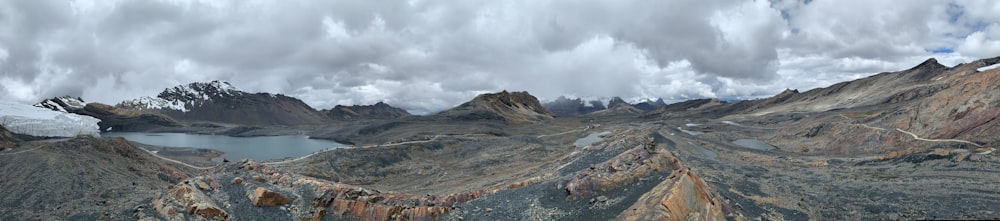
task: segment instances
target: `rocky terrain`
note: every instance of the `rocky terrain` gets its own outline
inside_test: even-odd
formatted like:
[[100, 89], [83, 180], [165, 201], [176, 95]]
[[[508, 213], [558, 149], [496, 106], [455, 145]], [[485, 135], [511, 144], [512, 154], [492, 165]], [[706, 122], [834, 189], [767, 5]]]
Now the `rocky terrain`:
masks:
[[399, 117], [381, 112], [387, 107], [345, 107], [339, 115], [355, 119], [307, 129], [311, 136], [354, 144], [350, 147], [323, 151], [297, 158], [266, 162], [244, 160], [212, 164], [195, 157], [162, 158], [121, 139], [82, 137], [56, 142], [27, 142], [0, 129], [0, 170], [13, 182], [2, 182], [2, 219], [123, 219], [319, 220], [831, 220], [1000, 219], [1000, 161], [995, 152], [1000, 143], [997, 119], [1000, 113], [1000, 69], [978, 70], [1000, 62], [998, 57], [947, 67], [931, 59], [910, 69], [886, 73], [803, 92], [791, 89], [769, 98], [737, 102], [703, 99], [660, 105], [657, 101], [633, 104], [615, 98], [602, 110], [589, 111], [580, 99], [561, 99], [543, 106], [528, 92], [503, 92], [480, 95], [459, 106], [434, 115]]
[[15, 147], [0, 151], [0, 172], [7, 176], [0, 184], [0, 219], [9, 220], [35, 219], [40, 220], [66, 219], [77, 220], [111, 220], [134, 219], [156, 215], [149, 205], [154, 195], [168, 186], [181, 181], [196, 173], [195, 169], [160, 159], [122, 139], [100, 138], [82, 136], [70, 140], [55, 142], [36, 142], [20, 143]]

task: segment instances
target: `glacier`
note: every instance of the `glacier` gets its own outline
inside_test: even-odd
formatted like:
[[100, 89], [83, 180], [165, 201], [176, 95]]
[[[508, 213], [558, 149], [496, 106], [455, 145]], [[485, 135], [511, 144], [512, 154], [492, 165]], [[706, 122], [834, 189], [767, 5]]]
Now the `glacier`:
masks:
[[42, 137], [74, 137], [78, 135], [84, 135], [99, 136], [99, 127], [97, 123], [101, 121], [93, 117], [61, 112], [43, 108], [6, 101], [0, 101], [0, 124], [13, 133]]

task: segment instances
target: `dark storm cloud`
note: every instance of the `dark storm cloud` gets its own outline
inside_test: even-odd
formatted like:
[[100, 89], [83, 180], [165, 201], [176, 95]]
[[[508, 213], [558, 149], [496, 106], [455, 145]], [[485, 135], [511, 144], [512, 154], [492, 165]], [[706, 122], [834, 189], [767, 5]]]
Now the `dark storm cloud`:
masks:
[[[480, 93], [503, 90], [526, 90], [545, 100], [560, 96], [648, 98], [751, 97], [776, 93], [786, 88], [809, 89], [878, 72], [903, 69], [931, 56], [950, 64], [997, 54], [1000, 48], [999, 4], [993, 1], [924, 1], [908, 4], [886, 1], [759, 1], [714, 0], [706, 1], [470, 1], [244, 1], [128, 0], [110, 1], [17, 0], [0, 2], [0, 88], [2, 99], [32, 102], [51, 96], [70, 95], [107, 103], [143, 96], [153, 96], [163, 88], [195, 81], [226, 80], [246, 90], [288, 94], [298, 97], [317, 108], [328, 108], [338, 104], [370, 104], [381, 100], [423, 114], [454, 106]], [[931, 54], [945, 48], [953, 53]]]

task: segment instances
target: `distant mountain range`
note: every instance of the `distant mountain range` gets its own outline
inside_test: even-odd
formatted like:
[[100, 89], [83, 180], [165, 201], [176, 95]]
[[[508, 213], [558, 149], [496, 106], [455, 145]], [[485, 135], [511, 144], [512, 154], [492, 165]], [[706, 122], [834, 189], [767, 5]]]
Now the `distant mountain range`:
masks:
[[113, 106], [97, 103], [85, 103], [83, 99], [66, 96], [44, 100], [34, 105], [58, 111], [74, 113], [92, 116], [102, 120], [100, 124], [102, 130], [129, 131], [143, 131], [155, 128], [170, 127], [181, 127], [188, 123], [203, 122], [243, 125], [286, 125], [323, 124], [332, 122], [368, 119], [392, 119], [410, 116], [408, 112], [381, 102], [374, 105], [360, 106], [337, 106], [329, 110], [318, 111], [298, 99], [279, 94], [245, 92], [233, 86], [229, 82], [214, 81], [210, 82], [197, 82], [165, 89], [155, 97], [142, 97], [131, 100], [127, 100]]
[[[951, 88], [948, 82], [961, 80], [965, 78], [952, 79], [956, 73], [997, 63], [998, 57], [950, 67], [943, 66], [934, 59], [930, 59], [906, 71], [882, 73], [866, 78], [840, 83], [824, 88], [818, 88], [803, 93], [796, 90], [787, 90], [772, 97], [764, 99], [729, 102], [713, 99], [697, 99], [668, 105], [661, 99], [645, 101], [631, 104], [619, 97], [613, 97], [606, 103], [599, 100], [586, 101], [580, 98], [570, 99], [563, 96], [549, 103], [541, 104], [538, 99], [526, 92], [500, 92], [480, 95], [465, 103], [432, 116], [455, 120], [495, 120], [510, 123], [527, 123], [544, 121], [556, 117], [569, 117], [581, 115], [642, 115], [652, 117], [656, 116], [692, 114], [686, 111], [697, 109], [702, 114], [720, 116], [743, 113], [759, 115], [776, 112], [799, 111], [817, 111], [904, 102], [924, 97]], [[412, 116], [408, 112], [381, 102], [371, 105], [336, 106], [325, 110], [316, 110], [298, 99], [279, 94], [244, 92], [225, 81], [197, 82], [165, 89], [155, 97], [143, 97], [125, 101], [113, 106], [92, 103], [88, 104], [81, 99], [67, 96], [43, 100], [35, 105], [58, 111], [90, 115], [103, 120], [101, 124], [102, 129], [115, 128], [123, 130], [143, 130], [154, 127], [179, 127], [191, 122], [209, 122], [242, 125], [287, 125], [320, 124], [360, 120], [391, 120]]]
[[[20, 202], [0, 207], [1, 214], [12, 219], [191, 219], [454, 219], [627, 220], [822, 219], [853, 220], [910, 219], [997, 219], [992, 206], [998, 203], [996, 168], [1000, 165], [996, 150], [1000, 145], [1000, 68], [984, 69], [1000, 62], [1000, 56], [948, 67], [931, 58], [910, 69], [879, 74], [808, 91], [789, 89], [769, 98], [738, 101], [699, 99], [669, 104], [660, 100], [629, 103], [618, 97], [606, 102], [561, 98], [544, 105], [529, 93], [504, 91], [479, 95], [469, 101], [434, 115], [414, 116], [387, 104], [336, 106], [328, 110], [316, 110], [287, 96], [243, 92], [224, 82], [195, 83], [167, 89], [156, 97], [141, 98], [113, 106], [71, 97], [49, 98], [36, 105], [53, 111], [22, 105], [20, 113], [77, 113], [102, 119], [100, 129], [145, 131], [151, 128], [231, 127], [240, 130], [262, 122], [255, 117], [275, 117], [265, 129], [292, 128], [279, 124], [321, 123], [294, 128], [314, 138], [353, 144], [356, 148], [334, 148], [299, 157], [261, 163], [250, 160], [211, 162], [210, 156], [168, 155], [169, 151], [153, 152], [124, 139], [83, 136], [61, 141], [29, 142], [17, 128], [39, 131], [49, 129], [13, 124], [0, 124], [0, 170], [10, 182], [0, 182], [3, 202]], [[215, 111], [247, 118], [198, 118], [199, 111]], [[0, 116], [11, 116], [15, 112], [5, 109]]]

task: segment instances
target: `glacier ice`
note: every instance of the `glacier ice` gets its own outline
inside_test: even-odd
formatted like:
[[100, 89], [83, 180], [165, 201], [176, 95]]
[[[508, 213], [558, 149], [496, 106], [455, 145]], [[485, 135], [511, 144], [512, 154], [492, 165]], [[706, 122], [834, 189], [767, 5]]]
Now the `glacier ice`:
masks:
[[73, 137], [79, 135], [86, 135], [99, 136], [99, 128], [97, 124], [100, 120], [92, 117], [55, 111], [48, 109], [6, 101], [0, 101], [0, 124], [10, 131], [14, 133], [43, 137]]

